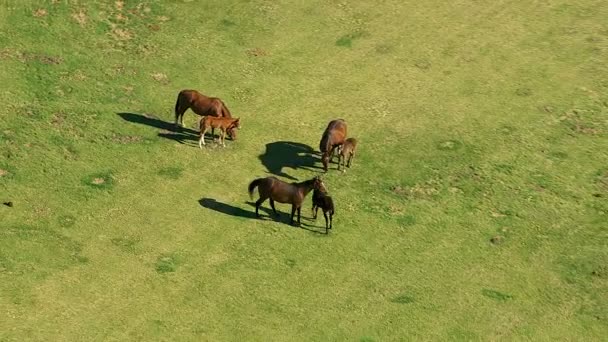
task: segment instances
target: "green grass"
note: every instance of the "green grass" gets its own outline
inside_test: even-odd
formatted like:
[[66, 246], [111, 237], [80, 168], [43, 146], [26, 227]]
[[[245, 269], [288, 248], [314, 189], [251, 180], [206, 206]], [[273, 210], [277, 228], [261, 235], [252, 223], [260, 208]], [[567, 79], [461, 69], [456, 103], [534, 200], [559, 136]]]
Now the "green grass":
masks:
[[[46, 1], [8, 1], [0, 5], [0, 202], [14, 202], [0, 208], [0, 340], [303, 340], [378, 341], [399, 340], [601, 340], [608, 335], [608, 236], [606, 230], [608, 210], [608, 5], [601, 1], [369, 2], [371, 1], [222, 1]], [[307, 151], [317, 148], [323, 128], [333, 118], [344, 118], [360, 146], [352, 167], [345, 175], [332, 169], [324, 178], [337, 206], [333, 232], [324, 236], [323, 219], [310, 222], [310, 198], [303, 209], [305, 230], [287, 225], [289, 206], [278, 204], [279, 220], [255, 220], [246, 189], [251, 180], [275, 172], [288, 181], [308, 179], [318, 171]], [[177, 93], [186, 87], [222, 98], [243, 123], [237, 141], [228, 141], [226, 149], [210, 145], [200, 151], [193, 135], [168, 132]], [[185, 124], [192, 128], [197, 119], [188, 111]]]

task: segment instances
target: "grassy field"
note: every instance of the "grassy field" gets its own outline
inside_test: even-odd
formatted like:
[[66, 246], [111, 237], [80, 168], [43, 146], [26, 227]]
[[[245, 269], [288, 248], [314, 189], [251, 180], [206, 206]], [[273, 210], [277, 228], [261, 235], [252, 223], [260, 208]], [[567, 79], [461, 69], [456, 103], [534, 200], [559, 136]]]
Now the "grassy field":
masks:
[[[49, 1], [7, 0], [0, 7], [0, 201], [13, 204], [0, 206], [0, 341], [181, 340], [316, 341], [467, 340], [603, 340], [608, 332], [608, 2], [595, 0], [485, 1], [273, 1], [269, 0], [143, 1]], [[302, 229], [288, 225], [289, 205], [278, 205], [280, 220], [255, 219], [246, 188], [252, 179], [274, 174], [288, 181], [309, 179], [320, 171], [314, 151], [328, 120], [344, 117], [360, 145], [353, 167], [344, 175], [333, 168], [323, 177], [337, 206], [333, 232], [325, 236], [322, 220], [310, 221], [310, 197], [306, 202]], [[199, 150], [194, 133], [171, 131], [176, 95], [184, 87], [222, 98], [243, 124], [237, 141]], [[188, 111], [184, 121], [193, 128], [197, 117]]]

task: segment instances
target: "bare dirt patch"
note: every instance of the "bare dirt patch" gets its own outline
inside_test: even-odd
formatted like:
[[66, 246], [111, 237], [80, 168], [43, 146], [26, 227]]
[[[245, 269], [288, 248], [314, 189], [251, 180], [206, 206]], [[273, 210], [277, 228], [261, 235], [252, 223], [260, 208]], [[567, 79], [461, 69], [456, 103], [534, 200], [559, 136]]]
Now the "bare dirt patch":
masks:
[[0, 177], [6, 176], [10, 173], [7, 170], [1, 169], [0, 170]]
[[46, 9], [41, 9], [43, 8], [39, 9], [38, 9], [32, 12], [32, 15], [39, 18], [47, 16], [48, 13]]
[[82, 9], [81, 9], [76, 12], [72, 13], [71, 18], [76, 21], [81, 27], [86, 25], [87, 21], [87, 16], [84, 10]]
[[104, 178], [96, 177], [97, 178], [92, 178], [94, 179], [90, 182], [95, 185], [100, 185], [105, 183], [105, 179]]
[[150, 75], [156, 81], [164, 85], [169, 84], [169, 80], [166, 74], [162, 73], [155, 73]]
[[268, 54], [265, 50], [255, 47], [257, 48], [253, 48], [246, 51], [246, 54], [253, 57], [260, 57], [268, 55]]
[[124, 41], [131, 40], [134, 36], [132, 32], [130, 30], [116, 27], [117, 28], [112, 29], [111, 33], [113, 38], [120, 41]]

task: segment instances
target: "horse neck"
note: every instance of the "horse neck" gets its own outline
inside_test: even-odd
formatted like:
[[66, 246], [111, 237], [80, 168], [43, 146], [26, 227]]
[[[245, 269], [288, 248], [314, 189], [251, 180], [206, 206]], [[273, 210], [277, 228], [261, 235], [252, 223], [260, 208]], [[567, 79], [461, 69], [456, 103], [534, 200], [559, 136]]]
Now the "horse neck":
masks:
[[223, 101], [221, 101], [223, 112], [224, 116], [228, 118], [232, 118], [231, 112], [229, 110]]
[[314, 181], [305, 181], [303, 182], [298, 184], [298, 187], [304, 196], [306, 196], [314, 187]]
[[325, 133], [322, 138], [321, 145], [325, 149], [326, 153], [330, 149], [331, 145], [330, 141], [331, 141], [329, 132], [325, 132]]

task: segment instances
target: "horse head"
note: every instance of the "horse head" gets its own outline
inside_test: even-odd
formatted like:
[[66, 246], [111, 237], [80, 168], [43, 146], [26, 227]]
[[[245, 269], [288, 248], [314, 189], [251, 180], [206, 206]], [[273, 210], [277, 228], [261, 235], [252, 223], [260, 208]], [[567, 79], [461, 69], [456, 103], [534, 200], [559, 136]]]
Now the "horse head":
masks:
[[236, 130], [241, 128], [240, 122], [240, 118], [237, 118], [229, 127], [227, 130], [227, 132], [232, 141], [236, 140], [236, 136], [237, 136]]
[[320, 176], [315, 176], [313, 179], [313, 189], [318, 190], [325, 193], [327, 192], [327, 188], [322, 180]]

